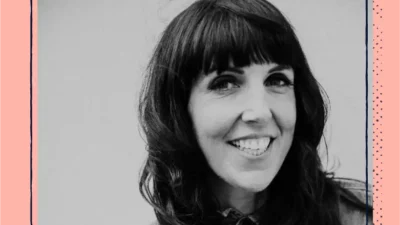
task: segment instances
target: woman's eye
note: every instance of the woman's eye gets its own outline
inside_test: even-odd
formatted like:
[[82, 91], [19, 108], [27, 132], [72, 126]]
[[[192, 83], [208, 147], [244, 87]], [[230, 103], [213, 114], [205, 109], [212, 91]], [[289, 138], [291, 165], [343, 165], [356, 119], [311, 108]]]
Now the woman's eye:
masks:
[[218, 92], [228, 91], [239, 87], [239, 85], [234, 79], [220, 78], [219, 79], [217, 78], [212, 84], [209, 89], [211, 90], [220, 91]]
[[271, 74], [265, 82], [266, 87], [267, 86], [280, 87], [285, 87], [293, 85], [292, 83], [285, 75], [281, 74], [273, 74], [272, 76]]
[[283, 80], [279, 79], [271, 79], [269, 80], [265, 83], [269, 86], [286, 86], [287, 84], [287, 82]]

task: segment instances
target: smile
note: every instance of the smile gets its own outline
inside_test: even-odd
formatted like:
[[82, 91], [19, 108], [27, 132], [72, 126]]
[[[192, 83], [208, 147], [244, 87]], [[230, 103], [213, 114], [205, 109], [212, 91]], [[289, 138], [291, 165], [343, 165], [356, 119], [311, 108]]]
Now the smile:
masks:
[[242, 151], [254, 156], [259, 156], [265, 153], [272, 142], [271, 138], [267, 137], [263, 137], [265, 138], [251, 139], [246, 139], [233, 141], [227, 142], [231, 145]]

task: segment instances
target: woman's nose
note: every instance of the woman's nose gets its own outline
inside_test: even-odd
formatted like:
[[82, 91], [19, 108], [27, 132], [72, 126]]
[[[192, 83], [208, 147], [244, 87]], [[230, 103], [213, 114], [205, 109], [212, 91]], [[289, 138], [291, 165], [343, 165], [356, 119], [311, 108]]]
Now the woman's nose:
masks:
[[253, 123], [260, 123], [267, 122], [272, 118], [272, 114], [270, 105], [268, 101], [268, 95], [265, 90], [264, 88], [262, 91], [250, 91], [246, 98], [245, 99], [244, 98], [242, 115], [241, 116], [243, 121], [248, 123], [252, 122]]

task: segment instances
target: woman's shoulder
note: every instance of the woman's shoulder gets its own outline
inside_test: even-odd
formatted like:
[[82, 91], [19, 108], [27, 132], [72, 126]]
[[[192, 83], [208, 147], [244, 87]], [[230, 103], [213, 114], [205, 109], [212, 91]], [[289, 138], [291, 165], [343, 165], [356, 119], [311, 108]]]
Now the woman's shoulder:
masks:
[[339, 192], [340, 196], [339, 208], [340, 212], [340, 216], [342, 220], [342, 225], [359, 224], [372, 224], [372, 186], [362, 181], [354, 179], [346, 178], [335, 178], [334, 181], [341, 187]]

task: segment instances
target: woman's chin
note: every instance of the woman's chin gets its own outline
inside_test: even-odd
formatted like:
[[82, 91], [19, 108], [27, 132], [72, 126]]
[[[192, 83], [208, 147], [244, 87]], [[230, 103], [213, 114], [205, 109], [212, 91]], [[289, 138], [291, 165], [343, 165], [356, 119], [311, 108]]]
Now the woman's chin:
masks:
[[249, 192], [256, 193], [260, 192], [264, 190], [269, 186], [271, 180], [263, 178], [245, 179], [238, 180], [234, 183], [236, 183], [234, 186]]
[[254, 193], [258, 193], [264, 191], [268, 186], [268, 184], [252, 183], [246, 183], [248, 184], [244, 184], [239, 186], [238, 187], [248, 192]]

